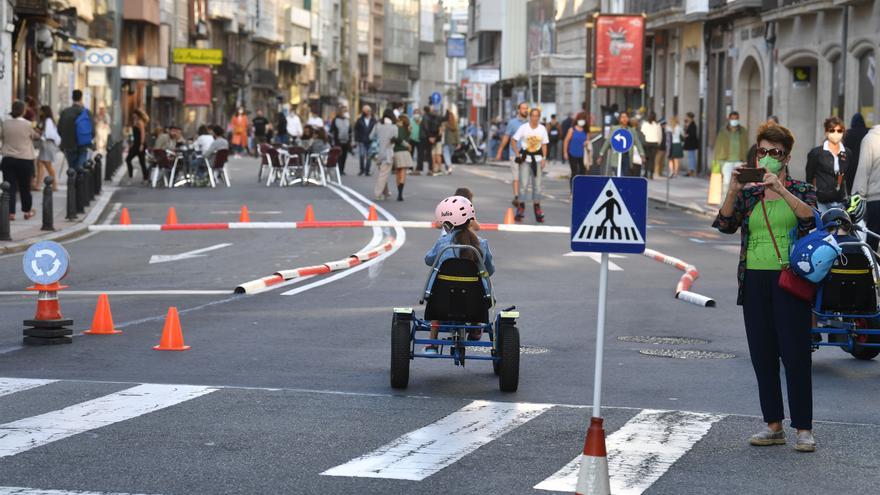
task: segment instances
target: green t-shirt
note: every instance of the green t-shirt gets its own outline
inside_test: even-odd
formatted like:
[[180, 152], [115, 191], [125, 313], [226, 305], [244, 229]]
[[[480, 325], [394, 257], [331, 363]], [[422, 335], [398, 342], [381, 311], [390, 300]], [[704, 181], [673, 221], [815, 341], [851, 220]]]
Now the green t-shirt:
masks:
[[419, 141], [420, 139], [420, 124], [414, 120], [412, 120], [411, 123], [411, 137], [410, 135], [411, 140], [415, 141]]
[[[749, 220], [749, 235], [746, 259], [746, 268], [752, 270], [781, 270], [781, 266], [768, 231], [760, 203], [754, 207]], [[799, 224], [795, 214], [782, 198], [773, 200], [765, 200], [767, 213], [783, 262], [787, 263], [790, 244], [789, 232]]]

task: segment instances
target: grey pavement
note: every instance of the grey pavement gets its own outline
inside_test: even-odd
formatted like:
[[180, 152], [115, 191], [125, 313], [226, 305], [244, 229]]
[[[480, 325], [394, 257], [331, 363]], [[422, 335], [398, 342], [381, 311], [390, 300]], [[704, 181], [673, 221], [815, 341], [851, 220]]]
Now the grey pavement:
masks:
[[[218, 386], [217, 392], [6, 456], [0, 455], [0, 485], [114, 493], [194, 494], [201, 493], [544, 493], [532, 488], [574, 458], [582, 448], [592, 394], [598, 263], [587, 257], [570, 257], [566, 235], [486, 232], [498, 267], [493, 279], [499, 306], [517, 305], [524, 352], [519, 392], [502, 394], [488, 364], [472, 362], [464, 369], [432, 360], [413, 361], [410, 386], [404, 393], [388, 387], [388, 333], [392, 307], [415, 306], [428, 271], [422, 258], [437, 237], [437, 231], [408, 228], [401, 250], [363, 270], [328, 282], [321, 277], [249, 297], [197, 292], [230, 290], [241, 278], [258, 278], [278, 269], [317, 263], [349, 255], [372, 241], [370, 229], [337, 230], [96, 233], [65, 244], [73, 259], [69, 290], [109, 291], [114, 320], [125, 333], [111, 337], [77, 336], [71, 345], [48, 348], [20, 347], [21, 320], [33, 316], [35, 296], [19, 292], [28, 282], [21, 273], [20, 255], [0, 256], [0, 376], [62, 381], [0, 397], [0, 423], [5, 424], [103, 397], [140, 383]], [[711, 231], [708, 218], [678, 209], [649, 209], [648, 246], [696, 265], [701, 275], [692, 289], [717, 299], [718, 308], [706, 309], [673, 299], [680, 271], [635, 254], [612, 259], [621, 269], [610, 274], [603, 404], [610, 435], [644, 409], [705, 412], [724, 416], [643, 493], [873, 493], [880, 435], [875, 399], [880, 390], [880, 363], [858, 361], [833, 348], [814, 353], [814, 405], [819, 452], [797, 455], [790, 446], [766, 449], [749, 448], [745, 439], [761, 427], [756, 387], [735, 296], [738, 238]], [[501, 435], [422, 481], [326, 476], [319, 474], [446, 417], [473, 401], [554, 404], [536, 418]], [[181, 222], [230, 221], [246, 203], [254, 220], [299, 220], [311, 203], [319, 220], [353, 220], [361, 214], [333, 190], [314, 187], [266, 188], [257, 184], [255, 160], [234, 160], [231, 189], [119, 189], [113, 200], [128, 207], [135, 223], [156, 223], [175, 205]], [[460, 166], [449, 176], [408, 178], [405, 202], [379, 202], [397, 220], [429, 220], [437, 201], [463, 185], [473, 189], [478, 218], [485, 223], [501, 221], [510, 203], [509, 172], [499, 167]], [[549, 225], [569, 224], [568, 180], [550, 175], [544, 207]], [[189, 352], [155, 352], [167, 307], [178, 306]], [[77, 332], [88, 328], [96, 300], [95, 294], [61, 294], [62, 307]], [[150, 265], [152, 254], [175, 254], [222, 243], [232, 244], [201, 258]], [[673, 359], [642, 354], [657, 349], [716, 351], [728, 359]], [[680, 345], [635, 343], [631, 336], [679, 336], [704, 342]], [[368, 197], [375, 178], [348, 176], [343, 183]]]

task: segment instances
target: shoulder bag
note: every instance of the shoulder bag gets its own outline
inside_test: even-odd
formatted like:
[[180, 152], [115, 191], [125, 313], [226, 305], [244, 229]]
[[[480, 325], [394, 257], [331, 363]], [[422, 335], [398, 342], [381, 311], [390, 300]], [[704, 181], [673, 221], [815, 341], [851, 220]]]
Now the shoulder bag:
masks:
[[783, 261], [769, 221], [763, 197], [761, 199], [761, 206], [766, 225], [772, 242], [780, 264], [782, 268], [778, 281], [779, 287], [795, 297], [809, 303], [813, 302], [815, 298], [817, 290], [817, 285], [799, 276], [793, 272], [789, 264]]

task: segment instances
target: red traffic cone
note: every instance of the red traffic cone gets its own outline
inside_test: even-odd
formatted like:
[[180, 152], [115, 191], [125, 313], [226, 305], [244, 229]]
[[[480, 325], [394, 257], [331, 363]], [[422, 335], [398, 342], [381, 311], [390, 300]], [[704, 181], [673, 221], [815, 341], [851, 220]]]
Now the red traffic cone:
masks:
[[170, 307], [167, 314], [163, 329], [161, 340], [159, 345], [153, 347], [154, 350], [175, 351], [184, 351], [190, 349], [190, 346], [184, 345], [184, 342], [177, 307]]
[[369, 212], [367, 220], [370, 221], [378, 221], [378, 217], [375, 205], [370, 204]]
[[127, 208], [123, 207], [121, 211], [121, 214], [119, 224], [122, 225], [131, 225], [131, 220], [129, 212]]
[[515, 222], [513, 208], [507, 208], [507, 209], [506, 213], [504, 217], [503, 224], [508, 224], [506, 225], [514, 224]]
[[90, 329], [82, 333], [93, 335], [104, 335], [121, 334], [123, 331], [116, 330], [114, 327], [109, 301], [107, 294], [100, 294], [94, 314], [92, 324]]
[[605, 442], [605, 437], [602, 418], [592, 417], [586, 438], [576, 489], [576, 495], [610, 495], [610, 483]]
[[249, 212], [247, 207], [248, 206], [244, 205], [241, 208], [240, 216], [239, 218], [239, 222], [244, 223], [250, 222]]
[[315, 220], [315, 216], [313, 206], [310, 204], [308, 204], [306, 210], [304, 221], [305, 222], [314, 222]]
[[178, 221], [176, 213], [174, 206], [170, 207], [169, 208], [165, 222], [166, 225], [177, 225]]

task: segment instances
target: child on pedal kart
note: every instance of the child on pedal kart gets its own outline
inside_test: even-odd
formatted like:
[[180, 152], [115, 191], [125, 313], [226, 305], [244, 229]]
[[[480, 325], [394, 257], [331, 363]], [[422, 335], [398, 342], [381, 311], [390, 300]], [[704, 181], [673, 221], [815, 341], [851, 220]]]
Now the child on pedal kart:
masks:
[[[454, 258], [470, 259], [477, 263], [476, 255], [470, 250], [447, 249], [443, 251], [446, 246], [453, 245], [471, 245], [481, 253], [486, 272], [483, 276], [487, 277], [492, 275], [495, 271], [491, 252], [487, 241], [477, 236], [474, 232], [472, 224], [475, 220], [475, 211], [471, 202], [463, 196], [451, 196], [440, 202], [435, 210], [435, 219], [445, 232], [435, 243], [431, 250], [425, 255], [425, 263], [430, 266], [442, 263], [445, 259]], [[437, 339], [439, 322], [432, 320], [431, 339]], [[482, 332], [476, 329], [468, 334], [468, 340], [479, 340]], [[428, 344], [425, 348], [425, 353], [438, 353], [437, 346]], [[428, 285], [433, 286], [433, 278]]]

